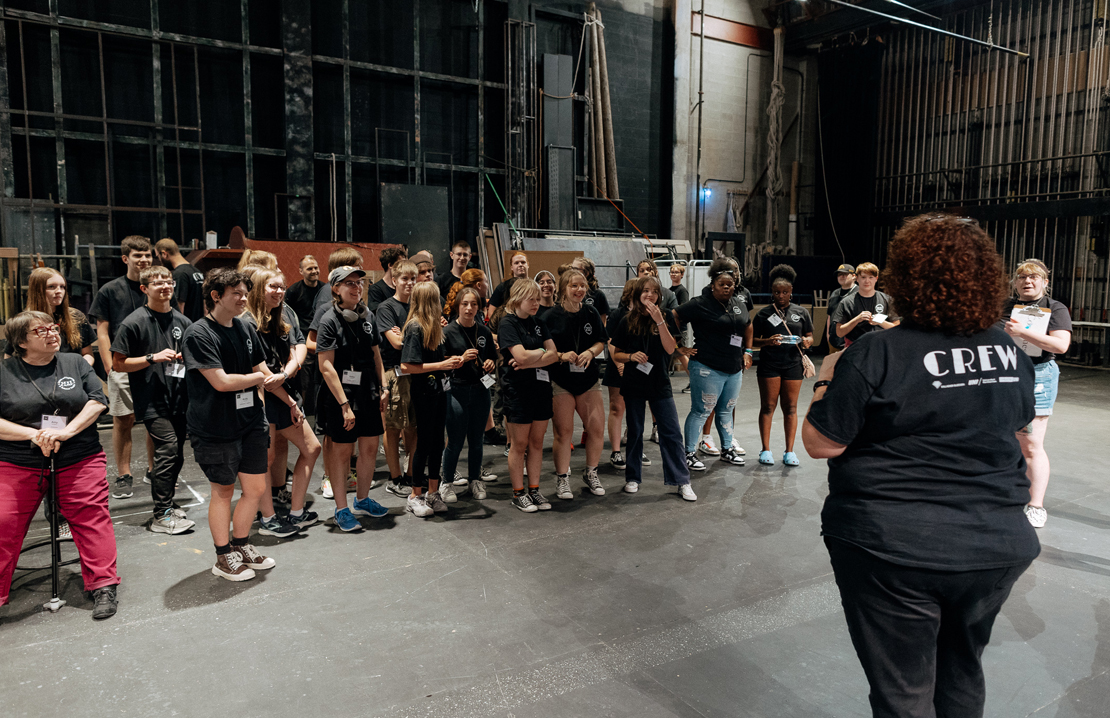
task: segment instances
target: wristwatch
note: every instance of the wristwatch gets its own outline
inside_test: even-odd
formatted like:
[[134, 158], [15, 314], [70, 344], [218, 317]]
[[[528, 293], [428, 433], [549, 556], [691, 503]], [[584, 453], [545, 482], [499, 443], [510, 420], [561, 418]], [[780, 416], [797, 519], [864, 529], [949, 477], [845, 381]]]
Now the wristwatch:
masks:
[[832, 382], [829, 380], [820, 380], [814, 383], [813, 388], [814, 392], [819, 388], [829, 386]]
[[148, 353], [145, 358], [148, 363], [148, 364], [153, 365], [155, 362], [153, 354], [149, 353]]

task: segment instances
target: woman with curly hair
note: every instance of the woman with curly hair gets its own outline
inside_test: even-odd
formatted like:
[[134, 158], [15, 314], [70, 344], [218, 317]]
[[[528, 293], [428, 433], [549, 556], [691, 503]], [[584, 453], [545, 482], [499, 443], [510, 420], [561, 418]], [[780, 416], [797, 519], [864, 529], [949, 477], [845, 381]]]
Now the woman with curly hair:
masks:
[[784, 423], [786, 451], [783, 455], [783, 463], [788, 466], [798, 466], [800, 462], [793, 450], [797, 426], [797, 404], [803, 378], [803, 353], [812, 343], [812, 321], [808, 312], [799, 305], [791, 303], [792, 289], [797, 274], [792, 267], [784, 264], [773, 267], [770, 273], [773, 303], [758, 312], [753, 320], [754, 346], [761, 349], [757, 375], [761, 404], [758, 422], [762, 447], [759, 457], [759, 464], [774, 465], [774, 459], [770, 447], [770, 433], [776, 405], [781, 404]]
[[885, 283], [903, 323], [898, 328], [864, 335], [844, 351], [825, 357], [801, 436], [811, 457], [829, 460], [829, 493], [822, 512], [822, 528], [852, 641], [870, 685], [870, 703], [875, 716], [982, 716], [986, 696], [981, 659], [996, 617], [1016, 581], [1039, 553], [1038, 537], [1023, 513], [1030, 491], [1021, 448], [1015, 435], [1035, 417], [1033, 364], [1004, 331], [995, 326], [1007, 293], [1006, 278], [992, 239], [972, 220], [933, 214], [908, 220], [891, 241]]
[[487, 289], [485, 273], [480, 269], [472, 268], [464, 271], [459, 279], [447, 290], [445, 303], [443, 309], [443, 314], [449, 321], [457, 317], [457, 298], [464, 288], [474, 288], [477, 292], [483, 315]]

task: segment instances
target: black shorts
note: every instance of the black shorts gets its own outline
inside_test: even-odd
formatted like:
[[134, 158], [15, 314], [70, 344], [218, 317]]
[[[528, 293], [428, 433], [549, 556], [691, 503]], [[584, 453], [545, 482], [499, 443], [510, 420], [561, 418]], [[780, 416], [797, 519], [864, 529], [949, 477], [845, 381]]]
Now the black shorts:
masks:
[[233, 485], [239, 473], [252, 474], [265, 474], [268, 468], [269, 433], [266, 426], [261, 431], [253, 430], [239, 439], [225, 442], [215, 442], [194, 436], [190, 436], [194, 459], [210, 482], [219, 485]]
[[608, 387], [620, 388], [622, 378], [615, 362], [610, 359], [607, 361], [602, 380], [602, 385]]
[[757, 369], [757, 378], [780, 378], [784, 380], [803, 380], [803, 367], [800, 360], [791, 365], [781, 365], [759, 362]]
[[506, 382], [502, 384], [502, 393], [504, 405], [504, 415], [505, 421], [515, 424], [529, 424], [535, 421], [549, 421], [553, 416], [553, 408], [551, 384], [547, 382], [532, 381], [536, 386], [524, 389], [519, 385]]
[[364, 399], [355, 408], [356, 423], [351, 430], [345, 430], [342, 414], [342, 410], [331, 391], [324, 387], [319, 394], [317, 404], [317, 427], [335, 443], [346, 444], [354, 443], [361, 437], [375, 437], [384, 433], [384, 429], [379, 401], [368, 397]]
[[[290, 406], [271, 394], [266, 395], [265, 410], [266, 416], [270, 425], [274, 427], [277, 431], [281, 431], [293, 425]], [[296, 404], [300, 407], [303, 415], [303, 402], [298, 399]]]

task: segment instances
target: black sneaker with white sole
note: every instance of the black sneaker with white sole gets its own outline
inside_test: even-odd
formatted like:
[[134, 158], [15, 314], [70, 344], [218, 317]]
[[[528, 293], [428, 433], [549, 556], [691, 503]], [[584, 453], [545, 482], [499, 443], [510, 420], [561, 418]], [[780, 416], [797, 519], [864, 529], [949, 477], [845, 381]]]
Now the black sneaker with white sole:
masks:
[[745, 459], [734, 448], [726, 448], [721, 453], [719, 457], [721, 461], [729, 463], [733, 465], [741, 466], [745, 464]]
[[689, 469], [695, 471], [705, 471], [707, 467], [699, 458], [696, 452], [688, 452], [686, 455], [686, 462]]
[[534, 505], [528, 493], [524, 493], [513, 497], [512, 502], [513, 506], [526, 513], [530, 513], [538, 511], [538, 507]]
[[111, 496], [118, 499], [129, 498], [133, 496], [133, 478], [129, 473], [121, 476], [117, 477]]
[[611, 453], [609, 461], [612, 467], [618, 469], [626, 469], [626, 462], [621, 451], [615, 451]]

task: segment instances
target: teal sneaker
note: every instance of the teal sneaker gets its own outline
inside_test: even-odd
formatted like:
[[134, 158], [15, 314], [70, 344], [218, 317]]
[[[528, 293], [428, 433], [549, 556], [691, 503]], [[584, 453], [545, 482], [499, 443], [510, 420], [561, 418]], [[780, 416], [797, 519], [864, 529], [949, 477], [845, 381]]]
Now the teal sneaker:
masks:
[[379, 503], [367, 496], [366, 498], [355, 501], [351, 510], [351, 513], [356, 516], [369, 516], [377, 518], [383, 517], [389, 513], [388, 509]]
[[335, 512], [334, 519], [337, 526], [342, 530], [346, 532], [360, 531], [362, 527], [360, 523], [354, 516], [349, 508], [344, 508]]

